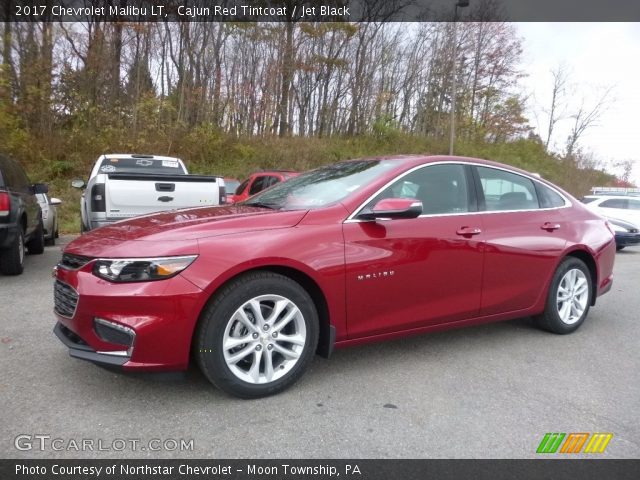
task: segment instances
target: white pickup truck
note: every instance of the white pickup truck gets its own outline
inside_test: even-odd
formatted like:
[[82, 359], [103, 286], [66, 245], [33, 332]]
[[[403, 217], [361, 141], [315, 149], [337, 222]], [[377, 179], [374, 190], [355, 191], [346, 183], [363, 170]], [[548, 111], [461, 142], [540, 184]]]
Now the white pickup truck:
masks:
[[77, 188], [85, 188], [81, 201], [81, 232], [88, 231], [121, 220], [145, 214], [180, 208], [202, 206], [213, 206], [225, 203], [226, 199], [225, 187], [223, 178], [214, 176], [189, 175], [183, 162], [179, 158], [150, 155], [123, 154], [106, 154], [100, 156], [94, 166], [86, 184], [81, 180], [73, 180], [72, 185]]

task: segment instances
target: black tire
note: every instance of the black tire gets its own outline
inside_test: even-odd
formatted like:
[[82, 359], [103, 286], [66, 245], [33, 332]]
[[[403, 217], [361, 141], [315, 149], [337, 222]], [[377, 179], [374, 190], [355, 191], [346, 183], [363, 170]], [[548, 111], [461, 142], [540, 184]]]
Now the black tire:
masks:
[[[574, 257], [566, 257], [560, 264], [555, 272], [551, 282], [544, 312], [535, 318], [536, 322], [540, 328], [558, 334], [568, 334], [578, 329], [587, 316], [593, 296], [593, 287], [590, 271], [583, 261]], [[586, 280], [586, 291], [582, 291], [582, 287], [573, 287], [567, 295], [568, 300], [560, 303], [559, 294], [561, 283], [570, 272], [575, 272], [576, 282]], [[581, 315], [576, 315], [580, 310], [576, 310], [576, 314], [571, 309], [567, 313], [570, 317], [563, 320], [559, 305], [571, 304], [572, 302], [583, 309]], [[571, 284], [569, 276], [566, 281]]]
[[52, 232], [50, 238], [46, 239], [45, 240], [46, 245], [50, 246], [54, 246], [56, 242], [56, 238], [60, 237], [59, 236], [58, 233], [58, 228], [57, 221], [55, 221], [53, 226], [52, 227]]
[[41, 219], [30, 240], [26, 244], [27, 249], [29, 254], [41, 254], [45, 251], [45, 247], [44, 228]]
[[22, 273], [24, 268], [24, 237], [21, 229], [9, 248], [0, 251], [0, 273], [7, 275], [18, 275]]
[[[301, 377], [315, 353], [319, 334], [318, 315], [311, 297], [298, 283], [287, 277], [271, 272], [252, 272], [237, 278], [223, 287], [204, 310], [195, 333], [194, 346], [194, 355], [201, 370], [207, 379], [223, 391], [241, 398], [257, 398], [275, 394], [289, 387]], [[276, 319], [280, 319], [292, 312], [297, 314], [282, 330], [262, 331], [259, 327], [253, 334], [235, 314], [245, 308], [248, 301], [260, 297], [264, 299], [270, 296], [282, 298], [292, 303]], [[223, 344], [224, 338], [238, 338], [233, 331], [239, 328], [237, 335], [250, 340], [226, 351], [229, 356], [242, 351], [248, 352], [231, 368], [225, 359]], [[264, 383], [254, 383], [239, 377], [244, 373], [248, 377], [251, 372], [250, 366], [256, 364], [259, 376], [264, 368]], [[281, 339], [288, 335], [295, 335], [304, 330], [304, 345], [297, 346], [275, 338], [279, 331]], [[289, 359], [277, 351], [284, 345], [289, 352], [298, 349], [297, 360]], [[260, 304], [263, 318], [270, 319], [269, 299]], [[266, 363], [272, 358], [270, 373], [278, 378], [268, 382]], [[248, 318], [253, 324], [260, 324], [250, 311]], [[277, 327], [278, 322], [273, 321], [273, 327]], [[254, 350], [263, 352], [258, 354]]]
[[620, 251], [624, 249], [626, 247], [624, 246], [618, 246], [617, 244], [616, 249], [616, 251]]

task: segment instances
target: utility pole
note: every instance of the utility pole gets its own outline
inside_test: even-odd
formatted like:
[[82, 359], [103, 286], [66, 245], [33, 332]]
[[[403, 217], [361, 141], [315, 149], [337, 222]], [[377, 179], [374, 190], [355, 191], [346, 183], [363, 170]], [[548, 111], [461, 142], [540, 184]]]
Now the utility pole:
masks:
[[469, 7], [469, 0], [458, 0], [455, 5], [454, 9], [453, 32], [453, 44], [452, 87], [451, 102], [450, 125], [450, 132], [449, 155], [453, 155], [454, 151], [455, 135], [455, 120], [457, 88], [457, 28], [458, 8]]

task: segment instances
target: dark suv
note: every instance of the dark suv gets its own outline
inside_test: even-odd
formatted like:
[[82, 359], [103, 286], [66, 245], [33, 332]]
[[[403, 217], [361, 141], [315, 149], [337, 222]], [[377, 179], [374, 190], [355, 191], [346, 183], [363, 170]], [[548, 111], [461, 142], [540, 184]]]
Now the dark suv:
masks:
[[23, 272], [25, 246], [30, 254], [40, 254], [44, 252], [44, 233], [42, 221], [42, 214], [35, 193], [48, 193], [48, 186], [44, 184], [30, 184], [27, 176], [20, 164], [0, 153], [0, 273], [6, 275], [17, 275]]

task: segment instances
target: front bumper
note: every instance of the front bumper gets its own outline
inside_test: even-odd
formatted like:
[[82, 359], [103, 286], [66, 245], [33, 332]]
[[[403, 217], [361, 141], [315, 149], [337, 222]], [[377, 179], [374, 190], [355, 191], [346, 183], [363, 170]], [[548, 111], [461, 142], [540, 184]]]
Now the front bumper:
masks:
[[90, 347], [78, 336], [61, 323], [57, 323], [53, 330], [55, 335], [69, 348], [69, 356], [89, 361], [94, 363], [109, 366], [121, 367], [129, 361], [131, 357], [110, 354], [102, 352], [97, 352]]
[[[54, 332], [68, 348], [71, 356], [101, 364], [121, 367], [128, 370], [182, 370], [188, 367], [192, 335], [201, 309], [206, 300], [201, 289], [197, 287], [180, 275], [163, 281], [115, 284], [102, 280], [91, 273], [93, 261], [78, 270], [72, 270], [59, 267], [55, 269], [56, 287], [54, 312], [57, 322]], [[131, 332], [131, 344], [113, 343], [98, 325], [103, 321], [120, 326], [123, 332]]]

